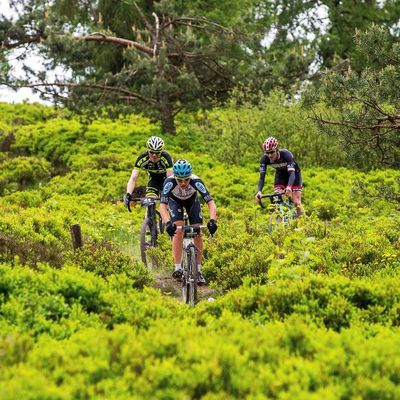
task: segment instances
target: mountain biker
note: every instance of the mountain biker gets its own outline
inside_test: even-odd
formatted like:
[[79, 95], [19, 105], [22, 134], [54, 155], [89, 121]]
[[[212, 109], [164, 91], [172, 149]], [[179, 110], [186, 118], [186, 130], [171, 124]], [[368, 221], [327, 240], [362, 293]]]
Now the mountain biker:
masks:
[[292, 153], [286, 149], [279, 149], [279, 145], [278, 140], [274, 137], [268, 137], [264, 142], [262, 146], [264, 153], [260, 160], [260, 176], [258, 184], [258, 191], [255, 197], [257, 202], [260, 202], [265, 179], [266, 171], [268, 165], [275, 169], [274, 192], [287, 195], [293, 202], [296, 208], [298, 217], [304, 213], [301, 201], [302, 183], [301, 168], [295, 160]]
[[[185, 208], [189, 218], [190, 225], [198, 225], [202, 224], [202, 212], [200, 202], [197, 193], [198, 191], [208, 206], [210, 219], [207, 225], [209, 231], [212, 236], [217, 230], [217, 215], [215, 202], [200, 178], [192, 173], [192, 165], [186, 160], [180, 158], [173, 166], [173, 175], [169, 177], [165, 180], [161, 196], [160, 205], [160, 212], [163, 220], [166, 225], [166, 231], [172, 238], [172, 249], [175, 267], [172, 276], [179, 281], [184, 273], [181, 265], [182, 253], [183, 231], [177, 230], [177, 226], [183, 226], [184, 222], [184, 210]], [[201, 272], [201, 267], [203, 246], [202, 237], [200, 234], [193, 239], [198, 250], [197, 257], [198, 268], [199, 272], [198, 277], [198, 285], [205, 285], [206, 282]]]
[[149, 175], [149, 180], [146, 189], [146, 197], [159, 197], [165, 178], [173, 174], [171, 170], [173, 163], [170, 154], [164, 151], [164, 142], [160, 137], [152, 136], [147, 140], [146, 147], [146, 151], [139, 155], [135, 163], [129, 180], [127, 184], [127, 192], [124, 196], [124, 202], [127, 207], [133, 198], [132, 194], [134, 190], [138, 176], [141, 170], [146, 170]]

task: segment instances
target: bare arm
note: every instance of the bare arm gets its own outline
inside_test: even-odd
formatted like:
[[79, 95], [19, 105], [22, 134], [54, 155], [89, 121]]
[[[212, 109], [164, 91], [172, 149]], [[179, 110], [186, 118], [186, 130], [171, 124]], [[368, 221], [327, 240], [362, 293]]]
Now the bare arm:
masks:
[[166, 223], [170, 220], [170, 216], [168, 211], [168, 207], [167, 204], [163, 203], [160, 203], [159, 209], [163, 222]]
[[166, 170], [166, 176], [167, 178], [173, 174], [171, 169], [167, 169], [169, 170]]
[[134, 190], [136, 182], [137, 179], [140, 171], [135, 169], [132, 172], [132, 173], [127, 185], [127, 193], [128, 193], [132, 194]]
[[210, 219], [212, 219], [216, 220], [217, 218], [217, 212], [216, 205], [213, 199], [207, 203], [209, 211], [209, 215]]

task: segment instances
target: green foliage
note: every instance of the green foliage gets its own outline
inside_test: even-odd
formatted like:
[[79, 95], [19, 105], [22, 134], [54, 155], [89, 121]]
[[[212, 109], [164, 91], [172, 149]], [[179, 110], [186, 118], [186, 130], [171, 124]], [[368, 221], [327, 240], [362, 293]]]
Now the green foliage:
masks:
[[[46, 59], [49, 69], [60, 64], [71, 71], [71, 79], [56, 83], [64, 96], [54, 96], [48, 82], [47, 71], [39, 71], [26, 65], [26, 76], [23, 82], [27, 86], [34, 75], [47, 95], [56, 99], [77, 112], [99, 115], [104, 111], [115, 117], [136, 111], [160, 120], [164, 132], [175, 132], [174, 115], [183, 109], [191, 110], [210, 106], [211, 100], [224, 101], [228, 96], [230, 89], [236, 86], [248, 69], [242, 61], [250, 57], [245, 50], [246, 35], [237, 34], [236, 30], [247, 27], [243, 20], [243, 14], [248, 14], [249, 1], [237, 1], [234, 7], [227, 0], [217, 5], [193, 2], [187, 5], [180, 1], [138, 2], [117, 0], [113, 2], [100, 2], [96, 8], [87, 7], [83, 1], [60, 1], [43, 9], [41, 4], [10, 3], [10, 8], [18, 11], [18, 18], [11, 21], [0, 21], [0, 37], [3, 53], [12, 48], [20, 48], [22, 42], [31, 44]], [[21, 84], [21, 80], [8, 75], [7, 80]], [[30, 30], [26, 28], [27, 21], [35, 21]], [[37, 46], [39, 37], [41, 44]]]
[[[255, 325], [226, 311], [219, 319], [208, 319], [205, 327], [186, 320], [174, 325], [159, 319], [149, 330], [138, 332], [132, 327], [123, 324], [111, 332], [100, 329], [86, 329], [66, 340], [42, 339], [26, 356], [26, 361], [21, 363], [9, 363], [1, 374], [3, 382], [1, 394], [10, 394], [10, 398], [18, 398], [25, 393], [27, 387], [40, 396], [75, 398], [95, 397], [102, 398], [152, 397], [175, 398], [237, 398], [267, 396], [273, 398], [281, 397], [288, 398], [298, 397], [318, 399], [322, 396], [350, 398], [370, 396], [379, 392], [383, 397], [396, 398], [399, 393], [397, 363], [399, 344], [398, 332], [375, 328], [374, 332], [367, 336], [360, 327], [345, 331], [341, 334], [307, 325], [303, 322], [294, 318], [284, 323], [275, 322], [265, 326]], [[17, 346], [21, 339], [8, 346]]]
[[365, 66], [360, 72], [353, 71], [353, 63], [347, 65], [344, 70], [331, 70], [325, 74], [320, 86], [312, 91], [305, 99], [305, 103], [314, 105], [320, 101], [325, 102], [332, 109], [315, 110], [315, 120], [319, 123], [320, 129], [336, 138], [347, 154], [348, 165], [366, 169], [385, 167], [398, 168], [400, 164], [400, 145], [398, 132], [399, 120], [399, 92], [397, 86], [400, 70], [400, 48], [398, 44], [398, 38], [387, 29], [372, 24], [365, 32], [356, 31], [355, 44], [360, 59], [364, 60]]
[[200, 122], [199, 126], [193, 126], [194, 130], [200, 129], [206, 140], [206, 152], [221, 162], [232, 164], [246, 165], [257, 162], [262, 153], [261, 146], [264, 140], [269, 136], [275, 136], [279, 141], [281, 147], [289, 149], [302, 166], [322, 166], [327, 167], [344, 165], [344, 154], [335, 141], [327, 135], [319, 134], [309, 115], [301, 109], [298, 103], [290, 103], [286, 100], [283, 92], [275, 91], [270, 97], [262, 97], [257, 107], [245, 100], [242, 95], [238, 94], [222, 109], [216, 109], [207, 113], [207, 119]]
[[[269, 256], [275, 247], [273, 242], [269, 241], [262, 229], [252, 226], [246, 226], [233, 221], [226, 221], [219, 230], [218, 237], [214, 241], [205, 251], [205, 260], [204, 269], [206, 279], [210, 280], [219, 288], [223, 290], [229, 289], [240, 286], [245, 278], [250, 279], [254, 282], [266, 282], [268, 270], [272, 261]], [[255, 240], [256, 236], [260, 240]], [[224, 212], [221, 217], [224, 218]]]
[[308, 322], [337, 331], [362, 323], [379, 323], [385, 325], [398, 326], [400, 321], [397, 312], [399, 301], [399, 294], [396, 289], [399, 280], [398, 276], [373, 281], [363, 280], [352, 280], [342, 277], [330, 277], [312, 276], [302, 277], [293, 275], [289, 278], [278, 280], [273, 284], [261, 286], [255, 285], [250, 287], [246, 285], [229, 293], [210, 306], [208, 312], [215, 316], [219, 316], [228, 310], [241, 315], [258, 323], [267, 323], [271, 321], [289, 319], [294, 316]]
[[[194, 165], [194, 173], [202, 178], [215, 199], [218, 210], [218, 231], [211, 242], [204, 234], [203, 272], [210, 286], [199, 290], [202, 301], [192, 310], [174, 298], [180, 287], [169, 277], [172, 270], [171, 243], [166, 234], [160, 236], [160, 245], [151, 252], [155, 269], [147, 270], [141, 264], [138, 243], [144, 208], [134, 207], [129, 214], [121, 201], [135, 158], [151, 134], [160, 135], [160, 129], [141, 115], [112, 121], [106, 118], [90, 122], [52, 112], [49, 117], [34, 117], [38, 106], [13, 123], [13, 143], [0, 154], [3, 165], [23, 159], [40, 160], [50, 173], [43, 178], [37, 177], [21, 188], [8, 186], [0, 198], [0, 398], [256, 398], [399, 398], [398, 352], [400, 251], [398, 203], [379, 194], [383, 188], [398, 190], [399, 171], [395, 169], [375, 170], [366, 173], [341, 167], [344, 158], [331, 137], [318, 136], [296, 104], [289, 105], [278, 92], [263, 103], [264, 110], [238, 103], [200, 115], [181, 114], [176, 137], [163, 137], [174, 159], [185, 157]], [[263, 210], [253, 202], [258, 178], [259, 145], [271, 129], [286, 135], [278, 139], [294, 152], [303, 168], [305, 217], [268, 233], [269, 209]], [[84, 245], [78, 252], [71, 249], [70, 226], [77, 223], [81, 226]], [[273, 170], [267, 169], [265, 191], [273, 190]], [[240, 139], [241, 159], [234, 159], [235, 147], [228, 138]], [[236, 136], [238, 126], [244, 130], [248, 124], [249, 139]], [[8, 136], [10, 111], [0, 123]], [[148, 286], [164, 287], [164, 283], [171, 283], [165, 294]], [[138, 185], [146, 185], [147, 175], [141, 172]], [[204, 221], [208, 219], [207, 206], [203, 204]], [[215, 126], [221, 127], [221, 135], [214, 135]], [[259, 138], [258, 127], [268, 130]], [[371, 193], [365, 197], [365, 186]], [[10, 167], [7, 177], [15, 172]]]
[[131, 258], [123, 254], [119, 251], [106, 244], [100, 246], [92, 245], [86, 245], [72, 253], [71, 257], [71, 261], [86, 271], [90, 271], [99, 276], [106, 278], [111, 275], [124, 274], [131, 279], [133, 283], [133, 287], [140, 288], [150, 284], [151, 278], [147, 269], [142, 264], [137, 262], [133, 263]]
[[19, 133], [13, 148], [14, 151], [27, 154], [36, 154], [43, 157], [57, 165], [61, 163], [66, 164], [70, 155], [75, 153], [79, 146], [78, 142], [82, 129], [78, 121], [63, 119], [51, 119], [47, 120], [42, 124], [28, 125], [20, 128]]
[[13, 104], [0, 102], [0, 108], [1, 120], [4, 126], [8, 126], [11, 131], [11, 127], [20, 126], [34, 124], [44, 121], [48, 120], [56, 116], [62, 115], [66, 116], [68, 114], [65, 110], [56, 112], [54, 108], [42, 105], [38, 103], [32, 104]]
[[175, 306], [161, 297], [160, 293], [149, 289], [139, 293], [135, 288], [143, 286], [143, 278], [139, 279], [124, 273], [114, 274], [105, 280], [75, 266], [69, 266], [59, 270], [55, 270], [43, 264], [39, 265], [36, 271], [20, 266], [11, 267], [2, 264], [0, 268], [1, 279], [0, 288], [0, 306], [1, 312], [0, 323], [4, 333], [11, 332], [16, 329], [36, 337], [46, 334], [60, 339], [68, 336], [84, 327], [106, 327], [111, 328], [116, 324], [127, 322], [142, 328], [148, 327], [155, 318], [169, 316]]
[[27, 187], [40, 182], [49, 180], [51, 173], [51, 168], [50, 163], [43, 159], [34, 157], [19, 157], [1, 162], [0, 185], [0, 195], [7, 191], [11, 192], [16, 190], [20, 191], [25, 189]]

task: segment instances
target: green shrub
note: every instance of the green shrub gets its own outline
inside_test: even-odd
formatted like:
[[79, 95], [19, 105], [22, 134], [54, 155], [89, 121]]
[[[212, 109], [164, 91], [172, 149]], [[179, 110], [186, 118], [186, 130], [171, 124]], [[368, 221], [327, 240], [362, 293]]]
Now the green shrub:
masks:
[[[162, 135], [159, 128], [139, 115], [116, 120], [100, 119], [84, 124], [73, 116], [35, 106], [12, 107], [0, 104], [0, 136], [13, 132], [16, 141], [0, 153], [1, 165], [40, 163], [28, 182], [20, 188], [15, 167], [2, 170], [7, 181], [0, 199], [0, 261], [8, 261], [0, 266], [0, 398], [262, 398], [399, 398], [399, 285], [400, 249], [398, 204], [364, 195], [357, 182], [365, 182], [366, 188], [394, 187], [400, 175], [396, 170], [361, 172], [340, 167], [344, 157], [331, 138], [319, 136], [296, 104], [288, 105], [278, 92], [257, 107], [236, 103], [199, 115], [180, 114], [177, 136]], [[174, 159], [182, 157], [189, 159], [217, 202], [219, 228], [212, 242], [205, 232], [203, 270], [210, 287], [198, 289], [201, 298], [214, 296], [216, 301], [200, 301], [193, 310], [178, 302], [173, 293], [162, 293], [147, 285], [162, 286], [159, 274], [172, 270], [171, 242], [166, 234], [160, 236], [159, 247], [149, 252], [156, 267], [150, 272], [141, 265], [138, 244], [144, 209], [136, 206], [129, 214], [121, 201], [136, 157], [144, 149], [147, 137], [161, 134]], [[277, 135], [283, 145], [293, 151], [303, 168], [305, 217], [268, 233], [269, 210], [255, 205], [260, 144], [268, 134]], [[80, 224], [85, 246], [79, 251], [71, 253], [70, 225]], [[273, 190], [274, 171], [268, 168], [264, 192]], [[140, 173], [138, 185], [147, 184], [147, 174]], [[203, 204], [204, 222], [208, 219], [207, 206]], [[20, 173], [31, 174], [28, 164]], [[321, 155], [321, 148], [333, 149]], [[41, 177], [34, 173], [47, 170]]]
[[346, 330], [341, 334], [310, 326], [295, 318], [284, 323], [274, 322], [266, 326], [254, 325], [226, 311], [219, 320], [208, 320], [204, 327], [185, 320], [179, 322], [159, 320], [148, 330], [139, 332], [131, 326], [122, 325], [111, 331], [100, 329], [86, 329], [65, 340], [60, 341], [43, 337], [27, 355], [26, 361], [9, 365], [1, 373], [2, 383], [0, 395], [9, 394], [19, 399], [30, 388], [37, 397], [66, 398], [131, 398], [255, 398], [259, 397], [278, 398], [357, 398], [380, 397], [395, 398], [399, 395], [398, 382], [399, 335], [395, 331], [376, 329], [370, 337], [360, 328]]
[[74, 332], [86, 327], [105, 327], [112, 328], [117, 324], [128, 322], [138, 328], [147, 328], [158, 318], [168, 318], [176, 314], [176, 302], [163, 298], [159, 292], [153, 289], [146, 288], [142, 291], [135, 290], [132, 285], [138, 285], [131, 277], [124, 273], [108, 275], [107, 281], [97, 276], [76, 267], [69, 266], [59, 270], [55, 270], [46, 265], [40, 264], [37, 271], [21, 266], [0, 265], [0, 326], [4, 327], [3, 332], [12, 331], [11, 327], [30, 334], [35, 337], [39, 337], [45, 334], [58, 338], [68, 337]]
[[229, 293], [209, 307], [207, 311], [216, 316], [220, 316], [226, 309], [241, 315], [245, 318], [251, 318], [259, 322], [286, 319], [290, 316], [295, 315], [301, 316], [306, 321], [310, 320], [321, 326], [339, 331], [359, 322], [389, 324], [398, 327], [398, 319], [396, 312], [400, 299], [399, 293], [395, 288], [399, 280], [399, 275], [376, 282], [366, 280], [354, 281], [344, 278], [335, 277], [331, 278], [321, 277], [299, 277], [295, 280], [287, 278], [262, 286], [244, 286]]
[[28, 187], [43, 181], [45, 182], [50, 179], [51, 171], [51, 166], [46, 160], [34, 157], [18, 157], [3, 162], [1, 163], [0, 184], [0, 195], [7, 191], [25, 190]]
[[[244, 165], [258, 161], [262, 154], [261, 145], [267, 136], [276, 136], [282, 148], [288, 148], [294, 155], [301, 166], [321, 166], [328, 167], [344, 165], [344, 152], [332, 137], [319, 134], [317, 128], [304, 110], [296, 103], [289, 104], [282, 92], [276, 91], [270, 97], [262, 99], [257, 107], [238, 96], [233, 96], [227, 106], [221, 109], [214, 109], [207, 114], [207, 119], [193, 124], [192, 131], [196, 132], [200, 131], [206, 142], [206, 152], [223, 163]], [[325, 148], [329, 148], [330, 152], [321, 152]]]
[[133, 262], [131, 258], [123, 254], [119, 251], [106, 243], [99, 244], [101, 245], [91, 244], [85, 245], [71, 254], [71, 261], [84, 270], [89, 271], [106, 279], [109, 275], [124, 274], [132, 281], [132, 287], [138, 288], [142, 288], [146, 285], [150, 284], [152, 280], [148, 270], [141, 263]]

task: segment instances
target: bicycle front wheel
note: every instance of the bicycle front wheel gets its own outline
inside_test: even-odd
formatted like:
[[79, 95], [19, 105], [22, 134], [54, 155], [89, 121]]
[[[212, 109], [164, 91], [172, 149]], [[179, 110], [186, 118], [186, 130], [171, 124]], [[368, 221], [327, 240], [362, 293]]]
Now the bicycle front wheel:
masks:
[[156, 211], [156, 216], [157, 222], [156, 224], [158, 228], [160, 234], [163, 234], [165, 229], [165, 225], [162, 220], [161, 213], [160, 215], [159, 211]]
[[269, 221], [269, 233], [270, 233], [278, 227], [278, 225], [282, 223], [282, 216], [277, 212], [275, 211], [271, 213]]
[[157, 228], [150, 218], [146, 217], [143, 222], [141, 227], [140, 240], [140, 245], [141, 257], [142, 261], [147, 267], [151, 267], [151, 261], [146, 253], [149, 248], [156, 247], [157, 243]]
[[192, 307], [195, 306], [198, 300], [197, 285], [198, 274], [198, 270], [195, 251], [195, 248], [192, 246], [186, 249], [185, 259], [185, 263], [184, 276], [182, 282], [182, 293], [184, 302]]

